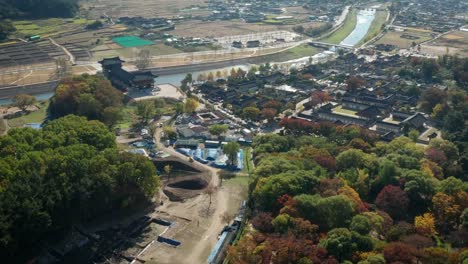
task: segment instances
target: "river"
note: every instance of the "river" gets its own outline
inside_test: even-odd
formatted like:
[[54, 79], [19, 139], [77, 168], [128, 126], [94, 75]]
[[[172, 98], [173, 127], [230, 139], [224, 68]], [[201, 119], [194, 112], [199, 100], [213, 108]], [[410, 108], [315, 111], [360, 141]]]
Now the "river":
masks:
[[[236, 65], [228, 67], [216, 68], [206, 70], [202, 71], [197, 71], [191, 72], [189, 71], [181, 73], [173, 74], [165, 74], [155, 78], [155, 85], [166, 84], [171, 84], [176, 86], [180, 86], [181, 82], [185, 77], [188, 73], [192, 73], [194, 82], [196, 81], [199, 75], [203, 73], [207, 76], [211, 72], [216, 75], [216, 72], [220, 70], [224, 77], [228, 77], [225, 75], [229, 75], [232, 68], [236, 69], [240, 68], [245, 71], [248, 71], [252, 65], [246, 64], [239, 64], [241, 65]], [[42, 101], [50, 99], [54, 94], [53, 92], [49, 92], [45, 93], [42, 93], [34, 95], [38, 101]], [[8, 105], [13, 103], [11, 99], [6, 98], [4, 99], [0, 99], [0, 105]]]
[[360, 10], [358, 14], [357, 15], [357, 23], [353, 31], [340, 43], [341, 45], [354, 46], [356, 45], [365, 37], [369, 30], [375, 18], [376, 10], [374, 9], [366, 9], [364, 10]]

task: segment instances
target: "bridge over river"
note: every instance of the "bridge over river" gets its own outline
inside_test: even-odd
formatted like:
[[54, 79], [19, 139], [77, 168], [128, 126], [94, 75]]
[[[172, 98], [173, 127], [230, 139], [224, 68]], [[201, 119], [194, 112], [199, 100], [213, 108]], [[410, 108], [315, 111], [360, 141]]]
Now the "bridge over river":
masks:
[[340, 44], [333, 44], [324, 42], [316, 41], [309, 41], [308, 43], [309, 45], [321, 48], [324, 48], [328, 49], [332, 47], [345, 49], [354, 50], [354, 47], [352, 46]]

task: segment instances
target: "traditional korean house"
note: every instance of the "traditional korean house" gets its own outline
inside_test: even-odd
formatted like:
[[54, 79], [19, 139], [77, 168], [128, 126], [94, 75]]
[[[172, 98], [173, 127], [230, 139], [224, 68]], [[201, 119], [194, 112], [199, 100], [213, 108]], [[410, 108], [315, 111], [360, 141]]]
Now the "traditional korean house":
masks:
[[98, 62], [102, 65], [103, 73], [111, 82], [115, 87], [121, 90], [125, 91], [130, 88], [139, 89], [150, 89], [154, 88], [154, 80], [157, 76], [153, 74], [149, 71], [143, 72], [137, 72], [133, 73], [125, 70], [122, 67], [123, 62], [126, 62], [117, 57], [112, 58], [106, 58]]

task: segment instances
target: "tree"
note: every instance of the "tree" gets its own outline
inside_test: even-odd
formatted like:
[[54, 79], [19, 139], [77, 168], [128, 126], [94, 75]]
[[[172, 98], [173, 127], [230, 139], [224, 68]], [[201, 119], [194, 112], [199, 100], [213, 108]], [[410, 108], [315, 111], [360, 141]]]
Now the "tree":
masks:
[[60, 117], [71, 114], [80, 115], [93, 120], [99, 120], [111, 125], [115, 124], [122, 116], [120, 113], [123, 102], [123, 93], [111, 86], [110, 82], [101, 76], [93, 75], [83, 75], [66, 78], [60, 81], [53, 97], [50, 101], [49, 111], [52, 118]]
[[210, 134], [214, 136], [218, 136], [218, 137], [223, 134], [227, 132], [229, 128], [229, 126], [224, 124], [215, 124], [211, 126], [210, 125], [209, 130]]
[[418, 233], [422, 234], [431, 235], [436, 235], [437, 233], [436, 229], [435, 228], [435, 221], [434, 216], [430, 213], [426, 213], [420, 216], [416, 216], [414, 222], [415, 227], [418, 232]]
[[354, 76], [350, 76], [346, 81], [348, 91], [354, 92], [358, 90], [360, 88], [365, 85], [365, 80], [362, 79], [362, 78]]
[[375, 203], [378, 207], [380, 209], [386, 212], [391, 216], [395, 218], [399, 219], [405, 216], [408, 208], [409, 200], [406, 194], [400, 187], [391, 185], [386, 185], [381, 191], [376, 198]]
[[210, 184], [204, 191], [205, 194], [209, 196], [209, 204], [207, 210], [208, 213], [210, 210], [210, 209], [212, 202], [212, 196], [216, 191], [216, 187]]
[[417, 252], [415, 248], [409, 245], [402, 243], [398, 242], [394, 242], [386, 245], [383, 251], [384, 256], [387, 263], [405, 263], [409, 264], [414, 263], [415, 259], [416, 261], [416, 256]]
[[169, 126], [164, 126], [163, 129], [164, 137], [169, 139], [173, 140], [177, 139], [177, 133], [173, 127]]
[[296, 197], [298, 210], [300, 215], [309, 220], [319, 225], [321, 229], [327, 230], [326, 229], [343, 227], [348, 226], [351, 219], [355, 212], [354, 204], [349, 198], [343, 195], [338, 195], [322, 198], [316, 194], [315, 196], [302, 194]]
[[261, 212], [259, 212], [256, 216], [252, 218], [252, 221], [251, 221], [254, 228], [262, 232], [268, 233], [272, 232], [274, 228], [272, 224], [273, 217], [272, 219], [271, 213]]
[[169, 164], [168, 164], [164, 166], [164, 171], [166, 174], [168, 178], [169, 180], [170, 178], [170, 177], [172, 170], [172, 166]]
[[99, 20], [95, 20], [95, 21], [91, 23], [86, 26], [86, 29], [91, 30], [95, 30], [103, 27], [105, 25]]
[[137, 56], [137, 59], [135, 63], [135, 64], [139, 71], [147, 69], [151, 64], [151, 59], [150, 50], [146, 49], [141, 49], [143, 50], [140, 50]]
[[123, 117], [121, 109], [117, 107], [110, 106], [103, 109], [101, 116], [102, 121], [109, 127], [112, 127], [118, 123]]
[[213, 72], [209, 72], [207, 78], [208, 81], [214, 81], [215, 75], [214, 76]]
[[443, 91], [434, 87], [431, 87], [424, 91], [421, 96], [420, 103], [420, 109], [425, 112], [429, 114], [433, 112], [433, 108], [438, 104], [444, 104], [447, 98], [447, 94]]
[[413, 129], [409, 131], [408, 136], [413, 142], [416, 142], [420, 135], [419, 131]]
[[370, 232], [371, 228], [371, 223], [369, 219], [366, 216], [362, 215], [357, 215], [352, 218], [352, 219], [350, 227], [350, 230], [358, 232], [359, 234], [366, 235]]
[[277, 110], [273, 108], [263, 108], [261, 112], [263, 117], [267, 119], [267, 120], [271, 122], [276, 115], [277, 114]]
[[328, 232], [326, 239], [321, 242], [321, 243], [327, 250], [330, 254], [337, 257], [341, 261], [345, 260], [350, 259], [353, 253], [358, 250], [357, 245], [353, 240], [352, 232], [345, 228], [337, 228]]
[[185, 103], [184, 108], [185, 112], [187, 113], [191, 113], [195, 112], [199, 105], [199, 102], [194, 98], [188, 98]]
[[235, 142], [229, 142], [224, 146], [223, 151], [228, 157], [229, 161], [230, 164], [232, 165], [236, 164], [237, 160], [237, 156], [239, 151], [240, 151], [240, 147], [239, 143]]
[[16, 29], [10, 21], [6, 20], [2, 20], [1, 22], [0, 20], [0, 41], [6, 40], [10, 34], [17, 30]]
[[68, 60], [62, 57], [60, 57], [55, 60], [56, 72], [55, 71], [57, 79], [61, 79], [65, 77], [70, 76], [71, 72], [71, 68], [69, 63]]
[[29, 128], [10, 129], [8, 135], [0, 137], [0, 174], [3, 180], [8, 178], [8, 186], [4, 186], [0, 192], [0, 241], [0, 254], [7, 263], [21, 263], [31, 258], [30, 253], [20, 252], [25, 248], [36, 248], [41, 251], [41, 241], [55, 237], [63, 232], [92, 219], [128, 208], [138, 204], [150, 202], [158, 188], [159, 183], [154, 164], [145, 157], [117, 150], [115, 136], [105, 125], [95, 120], [89, 121], [82, 117], [68, 115], [68, 116], [50, 121], [40, 131]]
[[247, 107], [243, 109], [242, 116], [247, 119], [255, 121], [256, 119], [257, 121], [261, 113], [259, 109], [255, 107]]
[[329, 101], [331, 100], [331, 96], [326, 92], [317, 90], [318, 91], [314, 91], [311, 95], [310, 101], [313, 106], [316, 106]]
[[438, 193], [433, 196], [432, 201], [432, 207], [436, 223], [439, 228], [444, 231], [452, 229], [456, 227], [459, 217], [461, 213], [461, 209], [459, 205], [458, 205], [453, 197], [442, 193]]
[[155, 116], [156, 110], [153, 102], [146, 100], [145, 101], [141, 101], [137, 102], [136, 114], [140, 117], [141, 121], [146, 124], [151, 119]]
[[18, 94], [13, 97], [13, 105], [19, 108], [23, 111], [25, 112], [29, 106], [31, 106], [35, 104], [36, 103], [36, 99], [34, 96], [26, 94]]

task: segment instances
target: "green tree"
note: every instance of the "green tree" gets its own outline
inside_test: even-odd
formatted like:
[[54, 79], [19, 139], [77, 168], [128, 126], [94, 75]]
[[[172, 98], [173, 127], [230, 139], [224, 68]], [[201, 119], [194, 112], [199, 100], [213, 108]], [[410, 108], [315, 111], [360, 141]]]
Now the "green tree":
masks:
[[[111, 125], [116, 123], [117, 118], [120, 122], [122, 115], [116, 113], [116, 110], [122, 108], [123, 100], [123, 94], [112, 86], [110, 82], [101, 76], [83, 75], [63, 79], [59, 84], [55, 92], [54, 96], [50, 101], [49, 110], [52, 118], [57, 118], [72, 114], [83, 116], [93, 120], [99, 120]], [[110, 119], [110, 111], [114, 114]], [[105, 112], [104, 112], [107, 107], [112, 107]]]
[[371, 228], [371, 224], [369, 218], [363, 215], [357, 215], [352, 218], [352, 219], [350, 227], [350, 230], [355, 231], [362, 235], [366, 235], [370, 232]]
[[146, 100], [145, 101], [141, 101], [137, 102], [136, 106], [136, 113], [140, 118], [142, 122], [146, 124], [150, 120], [155, 116], [156, 112], [156, 110], [153, 102]]
[[224, 146], [223, 151], [228, 157], [229, 161], [230, 164], [233, 165], [237, 163], [237, 157], [239, 150], [240, 152], [240, 147], [239, 143], [235, 142], [229, 142]]
[[36, 103], [36, 99], [34, 96], [26, 94], [17, 94], [19, 95], [15, 95], [12, 100], [13, 101], [13, 105], [19, 108], [23, 111], [26, 111], [28, 107], [33, 105]]
[[199, 105], [199, 102], [194, 98], [188, 98], [185, 103], [184, 107], [184, 111], [187, 113], [191, 113], [195, 112]]
[[242, 112], [242, 116], [247, 119], [255, 121], [256, 119], [257, 121], [261, 114], [261, 113], [259, 109], [255, 107], [245, 107]]
[[229, 126], [224, 124], [215, 124], [211, 126], [210, 125], [209, 130], [210, 134], [214, 136], [218, 136], [218, 137], [223, 134], [227, 132], [229, 128]]
[[351, 255], [358, 249], [357, 244], [353, 241], [353, 237], [352, 232], [345, 228], [337, 228], [329, 231], [325, 240], [321, 241], [321, 243], [327, 250], [331, 254], [336, 257], [341, 261], [348, 259], [350, 259]]
[[418, 139], [420, 135], [419, 131], [413, 129], [409, 131], [408, 136], [413, 142], [416, 142]]
[[0, 41], [6, 40], [10, 34], [17, 30], [16, 29], [10, 21], [6, 20], [2, 20], [1, 22], [0, 20]]

